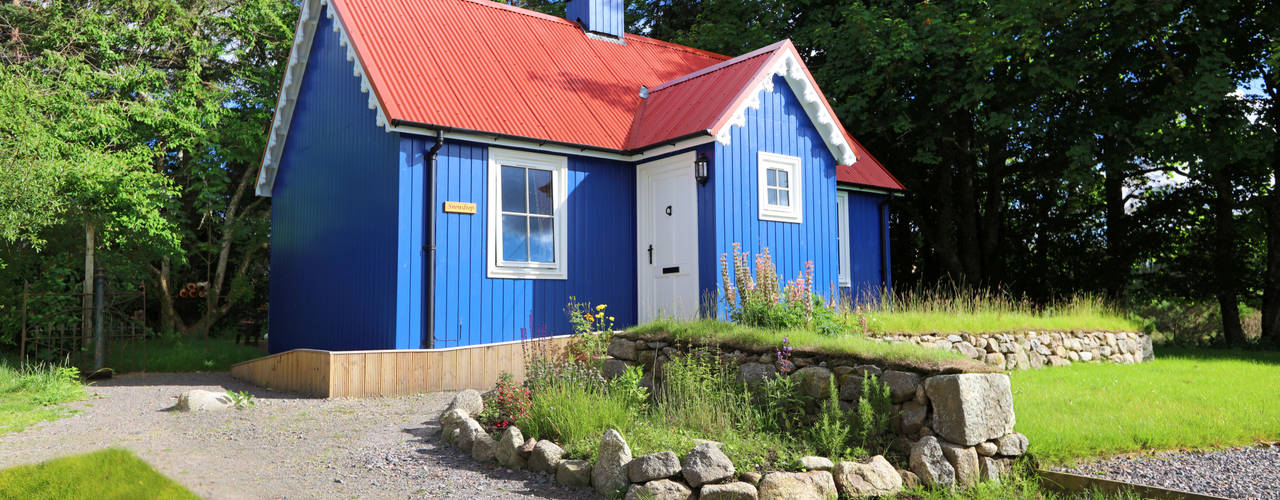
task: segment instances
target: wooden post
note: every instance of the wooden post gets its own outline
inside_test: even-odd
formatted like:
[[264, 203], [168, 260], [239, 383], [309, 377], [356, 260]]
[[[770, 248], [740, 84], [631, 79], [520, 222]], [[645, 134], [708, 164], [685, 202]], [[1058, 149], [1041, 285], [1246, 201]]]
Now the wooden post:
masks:
[[82, 295], [82, 313], [81, 332], [84, 348], [91, 347], [91, 338], [89, 334], [93, 327], [93, 320], [92, 315], [93, 305], [95, 258], [95, 224], [88, 220], [85, 224], [85, 248], [84, 277]]
[[24, 280], [23, 293], [22, 319], [21, 322], [22, 326], [19, 356], [19, 363], [20, 369], [25, 369], [27, 330], [27, 316], [29, 285], [29, 281]]

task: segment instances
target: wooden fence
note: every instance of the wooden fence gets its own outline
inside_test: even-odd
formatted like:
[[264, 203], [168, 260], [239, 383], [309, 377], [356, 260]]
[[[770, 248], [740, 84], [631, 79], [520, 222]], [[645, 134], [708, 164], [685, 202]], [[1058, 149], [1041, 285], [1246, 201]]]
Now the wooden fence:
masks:
[[520, 341], [442, 349], [406, 350], [335, 351], [297, 349], [239, 363], [230, 368], [234, 377], [275, 390], [325, 397], [373, 397], [468, 389], [486, 390], [494, 386], [500, 373], [510, 372], [518, 382], [524, 379], [524, 352], [534, 343], [552, 343], [552, 348], [559, 350], [564, 348], [571, 336], [559, 336], [529, 341]]

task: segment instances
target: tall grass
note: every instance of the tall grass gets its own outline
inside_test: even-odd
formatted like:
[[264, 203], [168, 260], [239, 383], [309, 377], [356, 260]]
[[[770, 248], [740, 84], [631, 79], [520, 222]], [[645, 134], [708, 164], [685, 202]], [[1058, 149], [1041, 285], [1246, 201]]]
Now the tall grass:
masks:
[[940, 287], [935, 289], [915, 290], [898, 293], [890, 299], [881, 297], [863, 297], [845, 304], [848, 325], [860, 327], [860, 319], [866, 318], [866, 330], [872, 333], [990, 332], [1046, 329], [1053, 330], [1077, 330], [1084, 329], [1142, 331], [1142, 325], [1140, 321], [1096, 296], [1078, 295], [1045, 304], [1038, 304], [999, 290], [978, 291]]
[[24, 369], [18, 369], [4, 361], [0, 361], [0, 435], [10, 432], [18, 432], [29, 426], [42, 421], [56, 419], [70, 414], [69, 410], [59, 407], [60, 403], [77, 400], [84, 398], [84, 391], [79, 379], [78, 371], [73, 368], [45, 364], [37, 365], [30, 365]]
[[32, 500], [51, 499], [117, 499], [136, 498], [159, 499], [197, 499], [198, 497], [180, 485], [160, 474], [129, 451], [117, 449], [108, 449], [97, 452], [58, 459], [43, 463], [0, 470], [0, 498], [20, 498]]
[[751, 399], [744, 386], [736, 381], [725, 365], [716, 362], [710, 354], [702, 353], [698, 355], [676, 357], [663, 365], [664, 377], [661, 382], [657, 395], [655, 416], [663, 423], [702, 433], [709, 433], [728, 428], [759, 430], [759, 417], [751, 410]]
[[144, 340], [145, 344], [140, 343], [111, 352], [107, 364], [118, 373], [124, 373], [144, 371], [151, 372], [177, 372], [228, 371], [231, 365], [244, 361], [264, 356], [266, 352], [261, 348], [237, 344], [233, 337], [223, 336], [206, 338], [198, 337], [166, 336]]

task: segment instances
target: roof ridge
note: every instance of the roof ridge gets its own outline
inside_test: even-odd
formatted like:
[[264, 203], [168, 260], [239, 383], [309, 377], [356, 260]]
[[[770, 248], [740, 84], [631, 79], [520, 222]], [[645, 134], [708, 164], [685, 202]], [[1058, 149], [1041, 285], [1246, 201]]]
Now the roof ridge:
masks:
[[783, 46], [789, 40], [785, 39], [784, 40], [755, 50], [704, 68], [668, 81], [660, 84], [650, 90], [653, 92], [661, 91], [706, 75], [747, 61], [759, 56], [775, 52]]

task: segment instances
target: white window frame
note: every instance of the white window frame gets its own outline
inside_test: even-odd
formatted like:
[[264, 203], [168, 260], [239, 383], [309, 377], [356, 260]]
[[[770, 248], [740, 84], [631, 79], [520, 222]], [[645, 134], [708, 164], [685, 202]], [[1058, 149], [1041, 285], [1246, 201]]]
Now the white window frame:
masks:
[[[567, 279], [568, 270], [567, 253], [567, 158], [563, 156], [540, 154], [523, 151], [495, 148], [489, 148], [487, 222], [487, 274], [488, 278], [511, 279]], [[504, 165], [529, 169], [545, 170], [552, 172], [554, 238], [555, 252], [554, 263], [507, 261], [502, 258], [501, 189], [501, 170]]]
[[[765, 152], [761, 151], [758, 155], [758, 216], [759, 220], [793, 223], [803, 223], [803, 184], [801, 176], [801, 159], [797, 157]], [[784, 207], [768, 204], [768, 195], [767, 174], [770, 169], [785, 170], [788, 175], [789, 206]]]
[[849, 193], [844, 191], [837, 191], [836, 198], [837, 222], [838, 226], [837, 231], [838, 273], [838, 287], [851, 287], [851, 269], [849, 211]]

